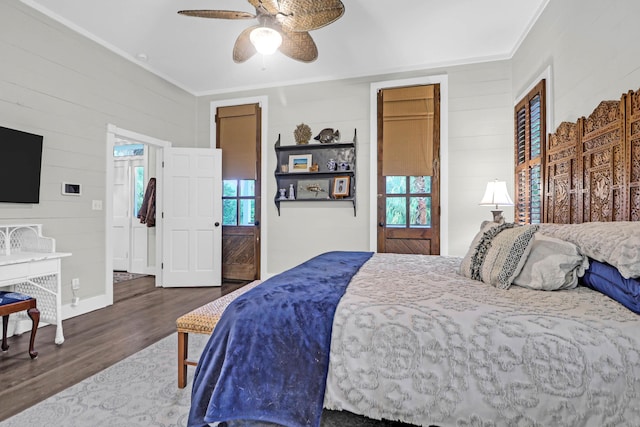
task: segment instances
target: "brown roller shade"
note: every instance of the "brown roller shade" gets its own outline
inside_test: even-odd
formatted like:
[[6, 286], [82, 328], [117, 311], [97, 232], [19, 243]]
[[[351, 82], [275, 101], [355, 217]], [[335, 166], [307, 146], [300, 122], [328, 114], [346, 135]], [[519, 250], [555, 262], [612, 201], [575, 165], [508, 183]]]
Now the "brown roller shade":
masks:
[[257, 179], [257, 157], [256, 146], [258, 127], [258, 104], [252, 104], [217, 108], [217, 148], [222, 149], [223, 164], [222, 179]]
[[433, 149], [435, 94], [433, 85], [386, 89], [382, 90], [383, 150], [383, 166], [382, 175], [387, 176], [433, 176]]

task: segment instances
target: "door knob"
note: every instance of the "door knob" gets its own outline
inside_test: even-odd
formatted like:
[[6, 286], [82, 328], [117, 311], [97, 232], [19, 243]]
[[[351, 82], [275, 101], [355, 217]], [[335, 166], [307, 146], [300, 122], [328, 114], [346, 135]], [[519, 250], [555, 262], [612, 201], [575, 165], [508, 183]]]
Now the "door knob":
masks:
[[220, 223], [216, 221], [214, 224], [215, 227], [219, 227], [220, 225]]
[[382, 227], [384, 227], [385, 223], [384, 225], [384, 222], [380, 221], [382, 222], [379, 222], [379, 226]]
[[254, 225], [257, 226], [261, 225], [260, 224], [260, 221], [255, 221]]

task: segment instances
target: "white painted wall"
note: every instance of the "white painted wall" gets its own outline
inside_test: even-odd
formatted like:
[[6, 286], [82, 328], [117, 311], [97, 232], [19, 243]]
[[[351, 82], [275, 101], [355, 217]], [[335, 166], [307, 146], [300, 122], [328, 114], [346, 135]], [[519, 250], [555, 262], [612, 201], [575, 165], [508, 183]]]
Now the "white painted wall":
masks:
[[267, 96], [269, 101], [268, 140], [263, 142], [272, 147], [281, 133], [283, 144], [294, 144], [293, 131], [302, 121], [310, 126], [314, 136], [325, 127], [339, 128], [343, 140], [351, 139], [355, 128], [358, 134], [357, 157], [357, 213], [355, 217], [349, 204], [326, 203], [309, 203], [281, 204], [281, 217], [271, 200], [277, 191], [273, 173], [276, 168], [275, 154], [272, 149], [262, 163], [268, 172], [267, 187], [267, 212], [263, 212], [263, 227], [267, 227], [268, 274], [277, 273], [322, 252], [333, 250], [369, 250], [370, 187], [371, 153], [377, 145], [370, 137], [370, 110], [369, 93], [371, 83], [396, 80], [434, 74], [447, 74], [449, 89], [449, 142], [449, 207], [449, 254], [458, 255], [464, 254], [481, 221], [491, 218], [490, 210], [477, 205], [488, 181], [498, 177], [513, 182], [512, 139], [512, 122], [511, 67], [509, 61], [503, 61], [433, 70], [423, 73], [407, 73], [318, 83], [200, 97], [198, 101], [198, 137], [200, 141], [209, 138], [210, 120], [209, 104], [213, 100], [244, 98], [250, 96]]
[[[178, 146], [194, 145], [196, 106], [194, 97], [55, 22], [16, 0], [1, 0], [0, 8], [0, 125], [43, 135], [44, 143], [40, 203], [32, 205], [0, 204], [0, 223], [27, 222], [42, 223], [45, 236], [56, 238], [57, 250], [74, 254], [62, 261], [63, 305], [71, 301], [71, 278], [79, 278], [81, 287], [78, 293], [81, 299], [77, 312], [82, 311], [84, 303], [105, 293], [105, 211], [91, 210], [92, 200], [105, 200], [106, 131], [108, 123], [174, 142]], [[82, 184], [82, 195], [78, 197], [62, 196], [60, 190], [62, 181]]]
[[553, 116], [551, 132], [563, 121], [573, 121], [592, 112], [599, 102], [605, 100], [618, 100], [623, 93], [640, 88], [640, 46], [637, 42], [640, 38], [640, 26], [637, 21], [640, 14], [640, 2], [636, 0], [616, 0], [612, 1], [590, 0], [551, 0], [535, 25], [512, 59], [513, 67], [513, 93], [520, 94], [545, 68], [550, 67], [552, 72], [552, 88]]

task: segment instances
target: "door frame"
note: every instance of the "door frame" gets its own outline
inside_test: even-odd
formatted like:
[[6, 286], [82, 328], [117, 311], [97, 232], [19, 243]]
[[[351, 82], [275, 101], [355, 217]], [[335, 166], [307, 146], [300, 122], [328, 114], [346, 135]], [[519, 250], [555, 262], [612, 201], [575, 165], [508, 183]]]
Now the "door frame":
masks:
[[378, 130], [378, 109], [377, 94], [380, 89], [399, 87], [436, 84], [440, 84], [440, 255], [448, 255], [449, 247], [448, 237], [449, 233], [448, 191], [449, 183], [448, 176], [449, 172], [448, 155], [448, 76], [444, 74], [407, 79], [385, 81], [371, 83], [370, 88], [370, 196], [369, 209], [370, 213], [369, 226], [369, 251], [377, 252], [377, 196], [378, 192], [377, 185], [377, 167], [378, 157], [377, 152]]
[[[118, 137], [156, 147], [156, 170], [161, 171], [161, 163], [164, 157], [164, 148], [170, 147], [172, 143], [132, 131], [120, 128], [112, 124], [107, 124], [107, 131], [105, 184], [106, 190], [105, 199], [103, 204], [105, 213], [105, 292], [107, 305], [113, 305], [113, 237], [111, 232], [113, 217], [113, 169], [114, 165], [113, 152], [114, 146]], [[162, 262], [162, 221], [157, 221], [156, 226], [156, 238], [155, 283], [157, 287], [162, 285], [162, 270], [158, 268]], [[162, 212], [163, 200], [161, 192], [156, 192], [156, 212]], [[163, 188], [162, 173], [157, 173], [156, 180], [157, 188]]]
[[260, 225], [259, 229], [260, 247], [260, 255], [259, 264], [260, 276], [262, 280], [268, 279], [267, 270], [267, 264], [268, 255], [267, 248], [268, 236], [267, 227], [269, 223], [268, 219], [269, 213], [267, 202], [267, 168], [268, 148], [272, 147], [267, 143], [268, 139], [268, 125], [267, 121], [268, 113], [268, 96], [257, 96], [255, 97], [237, 98], [211, 101], [210, 106], [210, 148], [216, 148], [216, 133], [217, 127], [215, 119], [215, 115], [218, 107], [223, 107], [248, 104], [259, 104], [261, 111], [260, 117], [261, 129], [261, 172], [260, 176], [261, 186], [260, 196], [261, 200], [260, 207]]

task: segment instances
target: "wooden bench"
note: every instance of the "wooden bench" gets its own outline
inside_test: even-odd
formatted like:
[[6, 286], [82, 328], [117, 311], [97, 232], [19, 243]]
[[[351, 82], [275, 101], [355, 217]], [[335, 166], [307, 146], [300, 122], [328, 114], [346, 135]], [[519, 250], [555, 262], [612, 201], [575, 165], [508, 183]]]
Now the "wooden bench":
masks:
[[205, 334], [210, 335], [214, 329], [222, 314], [226, 308], [233, 300], [261, 283], [261, 281], [256, 280], [232, 292], [206, 304], [178, 318], [176, 322], [178, 337], [178, 388], [185, 388], [187, 380], [187, 366], [197, 366], [197, 361], [188, 359], [188, 334], [192, 333]]

